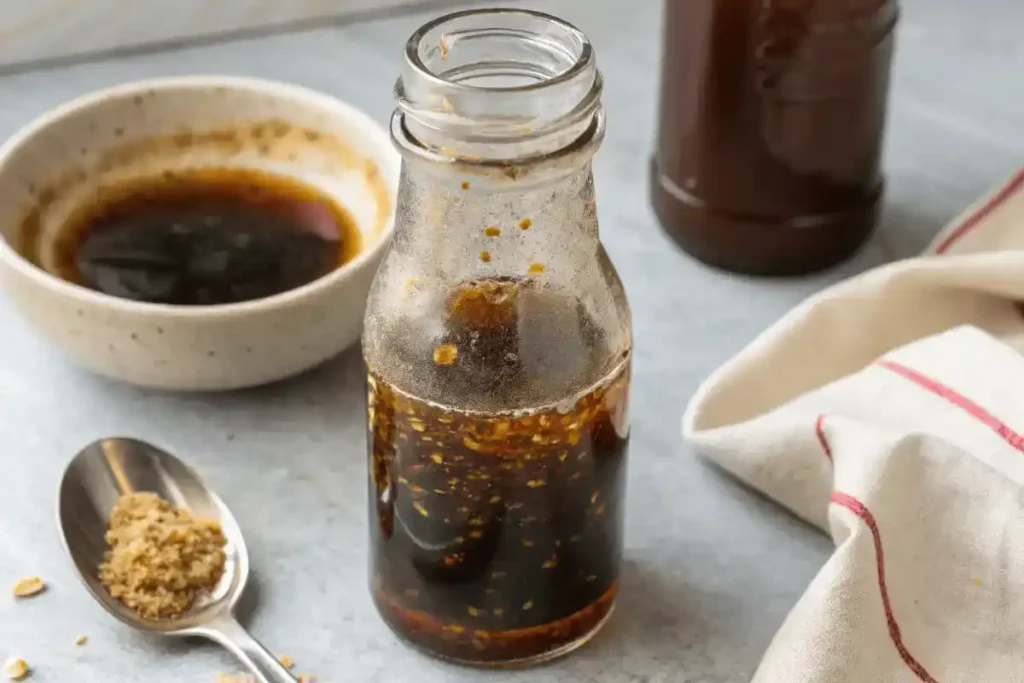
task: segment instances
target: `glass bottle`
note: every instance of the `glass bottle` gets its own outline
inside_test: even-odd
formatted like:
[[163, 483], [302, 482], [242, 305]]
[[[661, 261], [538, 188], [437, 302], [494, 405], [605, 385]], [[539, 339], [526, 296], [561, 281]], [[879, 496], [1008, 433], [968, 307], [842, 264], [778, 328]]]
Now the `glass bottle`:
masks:
[[666, 0], [659, 140], [653, 164], [651, 188], [655, 210], [668, 233], [693, 256], [714, 266], [755, 274], [794, 274], [825, 268], [847, 258], [867, 239], [877, 220], [883, 185], [880, 165], [898, 4], [891, 0]]
[[570, 651], [587, 641], [610, 615], [617, 592], [623, 528], [631, 342], [630, 313], [620, 281], [599, 240], [590, 162], [603, 137], [602, 82], [589, 41], [573, 26], [545, 14], [515, 10], [474, 10], [441, 17], [418, 30], [407, 43], [405, 68], [396, 88], [399, 105], [392, 120], [392, 135], [404, 159], [397, 209], [396, 235], [377, 275], [368, 300], [363, 345], [368, 374], [368, 440], [370, 464], [371, 590], [378, 612], [399, 636], [431, 655], [483, 667], [532, 664]]

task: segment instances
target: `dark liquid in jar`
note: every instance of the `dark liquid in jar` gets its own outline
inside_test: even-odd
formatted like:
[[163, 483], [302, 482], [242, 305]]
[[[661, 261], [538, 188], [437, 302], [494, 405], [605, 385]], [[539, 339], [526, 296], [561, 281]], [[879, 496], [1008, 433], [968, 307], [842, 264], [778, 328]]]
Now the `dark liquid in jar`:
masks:
[[652, 202], [665, 229], [688, 252], [711, 265], [758, 274], [793, 274], [827, 267], [850, 255], [869, 235], [876, 221], [883, 186], [880, 164], [886, 118], [894, 29], [898, 16], [897, 0], [695, 0], [686, 2], [667, 0], [662, 80], [659, 143], [652, 170]]
[[[591, 634], [611, 612], [618, 587], [626, 471], [629, 356], [627, 351], [614, 361], [604, 379], [556, 404], [500, 412], [464, 411], [419, 399], [391, 385], [370, 369], [369, 388], [373, 597], [386, 622], [406, 640], [440, 657], [482, 665], [503, 665], [538, 661], [568, 649]], [[516, 380], [516, 326], [506, 289], [515, 283], [472, 283], [452, 297], [447, 332], [429, 361], [438, 377], [448, 377], [452, 387], [483, 386], [500, 375], [506, 388]]]
[[360, 251], [358, 227], [346, 209], [314, 187], [281, 176], [250, 169], [211, 168], [172, 172], [135, 180], [103, 190], [96, 201], [75, 211], [60, 234], [56, 246], [56, 274], [64, 279], [116, 297], [145, 302], [182, 305], [207, 305], [235, 303], [268, 297], [305, 285], [331, 272]]

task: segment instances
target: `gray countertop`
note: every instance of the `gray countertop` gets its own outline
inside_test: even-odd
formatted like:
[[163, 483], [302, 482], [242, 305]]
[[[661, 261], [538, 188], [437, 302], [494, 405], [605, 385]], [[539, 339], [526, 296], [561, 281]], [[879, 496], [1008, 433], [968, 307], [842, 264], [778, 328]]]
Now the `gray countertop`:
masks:
[[[253, 391], [204, 397], [143, 392], [86, 375], [43, 346], [6, 303], [0, 300], [0, 589], [21, 575], [42, 575], [52, 588], [39, 599], [18, 603], [0, 595], [0, 660], [16, 654], [33, 664], [37, 683], [213, 682], [216, 673], [237, 670], [230, 658], [212, 646], [158, 642], [129, 632], [106, 617], [79, 586], [61, 549], [54, 522], [54, 493], [60, 471], [75, 449], [94, 438], [115, 433], [144, 436], [188, 457], [221, 493], [238, 518], [250, 544], [258, 599], [250, 623], [256, 636], [326, 682], [557, 681], [735, 683], [748, 680], [771, 636], [830, 550], [829, 540], [689, 456], [679, 437], [680, 412], [701, 379], [804, 296], [863, 269], [917, 252], [944, 223], [1024, 161], [1024, 3], [1007, 0], [906, 0], [897, 61], [886, 163], [890, 188], [882, 227], [866, 248], [842, 268], [812, 278], [760, 281], [709, 271], [685, 257], [660, 233], [647, 204], [646, 167], [652, 141], [659, 56], [659, 2], [647, 0], [554, 0], [528, 3], [574, 21], [592, 36], [607, 79], [608, 140], [596, 163], [602, 234], [631, 294], [637, 340], [625, 571], [619, 608], [610, 624], [588, 647], [571, 657], [530, 672], [480, 673], [430, 661], [399, 644], [377, 617], [366, 592], [365, 475], [360, 361], [354, 351], [298, 379]], [[293, 81], [336, 94], [384, 122], [392, 109], [391, 92], [405, 37], [432, 13], [417, 12], [352, 24], [103, 60], [0, 77], [0, 134], [6, 135], [46, 108], [99, 86], [156, 75], [222, 71]], [[90, 637], [84, 648], [73, 645], [78, 633]]]

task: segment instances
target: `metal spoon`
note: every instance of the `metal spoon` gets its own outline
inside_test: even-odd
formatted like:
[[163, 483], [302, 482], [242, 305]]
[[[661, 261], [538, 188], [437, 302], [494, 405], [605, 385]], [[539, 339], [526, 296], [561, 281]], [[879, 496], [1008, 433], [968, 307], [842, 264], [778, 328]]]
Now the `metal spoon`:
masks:
[[[58, 518], [64, 544], [83, 582], [94, 598], [111, 614], [122, 622], [141, 631], [176, 637], [204, 637], [225, 647], [253, 672], [261, 683], [297, 683], [297, 679], [269, 652], [246, 632], [235, 617], [235, 607], [243, 592], [249, 571], [247, 550], [238, 525], [228, 509], [215, 493], [207, 487], [191, 469], [174, 456], [146, 442], [128, 438], [108, 438], [88, 445], [76, 455], [65, 470], [59, 489]], [[225, 572], [215, 591], [185, 614], [171, 619], [153, 620], [143, 618], [109, 595], [96, 577], [106, 549], [104, 537], [109, 514], [117, 500], [125, 494], [142, 491], [154, 492], [175, 505], [189, 509], [196, 515], [218, 520], [227, 541]]]

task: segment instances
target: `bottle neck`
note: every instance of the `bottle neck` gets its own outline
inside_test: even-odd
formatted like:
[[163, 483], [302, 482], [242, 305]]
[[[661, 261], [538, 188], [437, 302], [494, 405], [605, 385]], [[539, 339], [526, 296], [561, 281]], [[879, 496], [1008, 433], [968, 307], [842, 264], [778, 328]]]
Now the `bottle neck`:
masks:
[[405, 163], [391, 257], [431, 266], [432, 276], [451, 281], [474, 279], [515, 279], [543, 274], [553, 285], [563, 278], [575, 277], [593, 264], [600, 246], [590, 159], [544, 183], [506, 184], [499, 189], [471, 180], [459, 181], [423, 165]]

